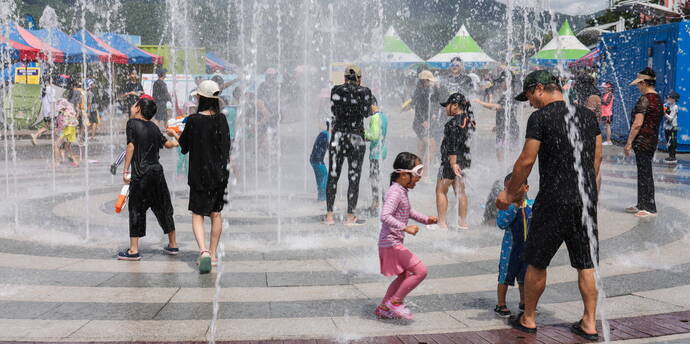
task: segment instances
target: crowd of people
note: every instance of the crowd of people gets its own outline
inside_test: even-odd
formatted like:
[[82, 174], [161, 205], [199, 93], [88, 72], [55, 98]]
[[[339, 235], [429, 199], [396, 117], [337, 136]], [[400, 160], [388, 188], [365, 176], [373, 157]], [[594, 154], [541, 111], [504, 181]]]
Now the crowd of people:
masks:
[[[577, 270], [584, 311], [581, 320], [571, 326], [573, 332], [587, 339], [596, 339], [596, 310], [597, 290], [594, 270], [598, 257], [597, 205], [601, 182], [602, 146], [612, 145], [613, 85], [607, 82], [598, 87], [594, 78], [584, 73], [566, 81], [543, 69], [526, 74], [522, 82], [506, 66], [482, 78], [466, 72], [461, 58], [452, 59], [448, 72], [439, 78], [431, 70], [419, 69], [413, 91], [400, 110], [414, 109], [411, 128], [418, 139], [417, 153], [403, 152], [395, 155], [388, 189], [384, 192], [380, 174], [388, 154], [387, 140], [389, 120], [371, 89], [363, 85], [363, 70], [353, 63], [344, 69], [344, 82], [330, 89], [331, 115], [323, 121], [309, 158], [315, 177], [318, 201], [325, 201], [324, 225], [336, 225], [335, 203], [341, 171], [347, 159], [347, 208], [343, 225], [353, 227], [366, 222], [357, 215], [368, 214], [381, 220], [378, 248], [381, 275], [396, 276], [374, 313], [381, 318], [413, 319], [411, 311], [405, 306], [405, 297], [423, 281], [429, 272], [421, 260], [404, 245], [405, 234], [417, 235], [421, 227], [408, 224], [409, 218], [436, 230], [468, 230], [467, 170], [472, 166], [471, 143], [477, 125], [473, 105], [495, 111], [496, 159], [507, 159], [506, 149], [523, 146], [511, 172], [502, 179], [494, 196], [496, 225], [504, 231], [498, 269], [497, 302], [493, 311], [500, 316], [513, 315], [506, 303], [507, 288], [517, 281], [520, 291], [519, 314], [510, 320], [511, 326], [528, 333], [537, 332], [536, 307], [546, 285], [547, 268], [561, 245], [565, 242], [572, 267]], [[169, 240], [164, 252], [178, 254], [172, 203], [158, 152], [163, 148], [178, 149], [178, 172], [188, 177], [192, 229], [200, 252], [197, 261], [200, 273], [209, 273], [218, 260], [218, 246], [222, 230], [221, 212], [228, 200], [227, 186], [238, 173], [233, 150], [239, 122], [246, 136], [257, 135], [255, 149], [272, 153], [282, 120], [278, 71], [270, 67], [265, 72], [265, 81], [251, 93], [216, 74], [209, 80], [199, 78], [176, 128], [167, 122], [174, 117], [164, 68], [156, 71], [158, 79], [152, 86], [152, 95], [145, 94], [137, 73], [132, 71], [117, 97], [121, 111], [127, 113], [125, 149], [111, 167], [113, 175], [122, 163], [123, 182], [129, 185], [129, 247], [116, 255], [119, 260], [140, 260], [139, 239], [146, 235], [146, 211], [151, 209]], [[631, 114], [631, 128], [624, 147], [625, 155], [635, 155], [638, 173], [638, 203], [625, 209], [639, 217], [657, 216], [652, 165], [662, 120], [670, 154], [666, 161], [674, 164], [680, 95], [670, 91], [665, 104], [655, 89], [656, 75], [650, 67], [639, 72], [632, 84], [641, 94]], [[55, 129], [54, 160], [78, 166], [80, 160], [72, 145], [96, 137], [101, 115], [112, 102], [92, 78], [70, 80], [65, 95], [59, 98], [52, 87], [43, 87], [42, 101], [43, 124], [32, 136], [32, 141]], [[433, 175], [434, 157], [440, 161], [435, 184], [436, 215], [428, 217], [414, 210], [407, 195], [424, 176]], [[372, 202], [364, 212], [357, 212], [360, 182], [368, 144]], [[536, 199], [529, 199], [527, 180], [537, 159], [539, 163], [539, 186]], [[523, 140], [517, 113], [521, 101], [536, 109], [528, 118]], [[457, 224], [450, 226], [447, 214], [451, 187], [457, 199]], [[204, 217], [211, 218], [211, 241], [207, 246], [204, 235]], [[222, 96], [224, 89], [232, 87], [231, 96]]]

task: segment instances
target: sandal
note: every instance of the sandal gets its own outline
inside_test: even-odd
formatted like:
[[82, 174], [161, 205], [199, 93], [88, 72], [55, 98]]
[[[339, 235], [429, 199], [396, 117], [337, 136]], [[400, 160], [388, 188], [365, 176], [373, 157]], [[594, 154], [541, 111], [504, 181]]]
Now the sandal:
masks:
[[537, 328], [532, 328], [526, 327], [522, 325], [520, 320], [524, 313], [520, 312], [517, 317], [512, 317], [509, 319], [509, 323], [514, 329], [530, 334], [534, 334], [537, 332]]
[[332, 220], [330, 221], [326, 219], [326, 216], [323, 216], [322, 219], [321, 223], [326, 225], [331, 226], [335, 225], [335, 220]]
[[[198, 260], [199, 269], [199, 273], [202, 274], [206, 274], [211, 272], [212, 266], [212, 260], [209, 251], [204, 250], [200, 252], [200, 256]], [[204, 255], [205, 252], [208, 255]]]
[[582, 320], [572, 324], [570, 328], [573, 333], [577, 335], [590, 341], [596, 341], [600, 338], [599, 337], [598, 333], [591, 334], [587, 333], [582, 329], [581, 324]]
[[503, 317], [507, 317], [511, 315], [511, 312], [507, 306], [508, 305], [501, 305], [503, 306], [496, 305], [494, 309], [494, 312], [499, 316]]

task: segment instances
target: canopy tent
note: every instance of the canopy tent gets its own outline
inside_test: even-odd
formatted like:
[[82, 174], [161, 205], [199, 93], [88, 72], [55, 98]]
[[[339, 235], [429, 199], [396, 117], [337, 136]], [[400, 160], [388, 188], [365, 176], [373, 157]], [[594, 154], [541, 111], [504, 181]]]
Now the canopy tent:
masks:
[[114, 33], [101, 33], [100, 38], [107, 44], [127, 56], [129, 64], [148, 64], [163, 65], [163, 57], [147, 52], [132, 44], [119, 35]]
[[119, 64], [128, 64], [128, 56], [124, 54], [118, 50], [114, 48], [105, 42], [100, 38], [87, 30], [84, 29], [72, 35], [72, 38], [85, 45], [96, 50], [106, 53], [108, 57], [108, 62], [111, 62]]
[[590, 67], [595, 65], [602, 57], [600, 49], [596, 48], [589, 53], [577, 60], [568, 64], [568, 66], [572, 68], [575, 67]]
[[412, 51], [397, 34], [394, 28], [390, 27], [384, 36], [383, 49], [382, 51], [366, 55], [359, 61], [365, 64], [377, 64], [389, 69], [404, 69], [413, 64], [422, 62], [424, 61]]
[[46, 59], [51, 60], [54, 62], [64, 62], [65, 58], [64, 52], [51, 46], [37, 37], [27, 30], [14, 23], [2, 26], [2, 32], [7, 35], [10, 40], [32, 48], [37, 49], [41, 52], [38, 59]]
[[212, 73], [222, 71], [227, 71], [231, 69], [231, 64], [226, 61], [215, 54], [211, 52], [207, 52], [205, 59], [206, 67], [208, 73]]
[[459, 30], [442, 51], [427, 61], [428, 64], [436, 68], [448, 68], [453, 57], [461, 57], [466, 68], [484, 68], [488, 65], [497, 62], [485, 53], [471, 36], [463, 24]]
[[530, 59], [531, 63], [544, 66], [552, 66], [557, 64], [560, 62], [572, 62], [582, 57], [590, 52], [588, 48], [578, 40], [574, 34], [568, 21], [566, 20], [560, 28], [557, 36], [555, 37]]
[[40, 59], [45, 59], [45, 55], [39, 50], [11, 40], [1, 35], [0, 36], [0, 56], [8, 58], [14, 61], [18, 60], [23, 61], [34, 61]]
[[107, 62], [109, 58], [107, 53], [94, 49], [83, 44], [58, 29], [43, 29], [39, 30], [30, 30], [34, 35], [50, 45], [63, 51], [65, 55], [65, 62], [70, 63], [79, 63], [86, 62], [90, 63], [99, 62]]
[[398, 35], [394, 28], [391, 26], [384, 36], [384, 43], [382, 61], [384, 63], [395, 69], [400, 69], [408, 67], [413, 64], [424, 61], [416, 55]]

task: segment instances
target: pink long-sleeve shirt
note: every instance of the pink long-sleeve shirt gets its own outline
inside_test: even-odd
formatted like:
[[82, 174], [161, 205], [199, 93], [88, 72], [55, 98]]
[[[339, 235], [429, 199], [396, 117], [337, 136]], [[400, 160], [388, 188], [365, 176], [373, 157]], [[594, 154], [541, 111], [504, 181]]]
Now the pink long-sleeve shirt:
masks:
[[428, 223], [428, 217], [412, 209], [408, 197], [408, 189], [394, 182], [386, 193], [380, 219], [382, 223], [379, 238], [378, 247], [393, 247], [403, 244], [405, 235], [404, 229], [407, 225], [409, 218], [424, 224]]

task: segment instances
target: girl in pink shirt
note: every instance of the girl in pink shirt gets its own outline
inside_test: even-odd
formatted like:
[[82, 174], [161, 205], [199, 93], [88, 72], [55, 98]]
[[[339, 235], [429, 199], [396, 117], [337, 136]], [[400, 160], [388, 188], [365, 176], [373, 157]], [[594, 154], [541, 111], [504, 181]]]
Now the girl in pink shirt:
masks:
[[381, 215], [381, 230], [378, 243], [381, 273], [385, 276], [398, 276], [395, 280], [391, 283], [381, 303], [374, 313], [381, 318], [397, 318], [412, 319], [412, 314], [403, 303], [405, 297], [424, 280], [427, 274], [427, 268], [418, 258], [403, 245], [405, 232], [414, 235], [419, 231], [419, 226], [407, 224], [409, 218], [424, 224], [434, 224], [438, 221], [436, 217], [428, 217], [413, 210], [408, 199], [408, 190], [414, 188], [417, 182], [421, 179], [423, 166], [420, 159], [414, 154], [407, 152], [401, 152], [396, 158], [393, 166], [395, 171], [391, 174], [391, 186], [386, 194]]

